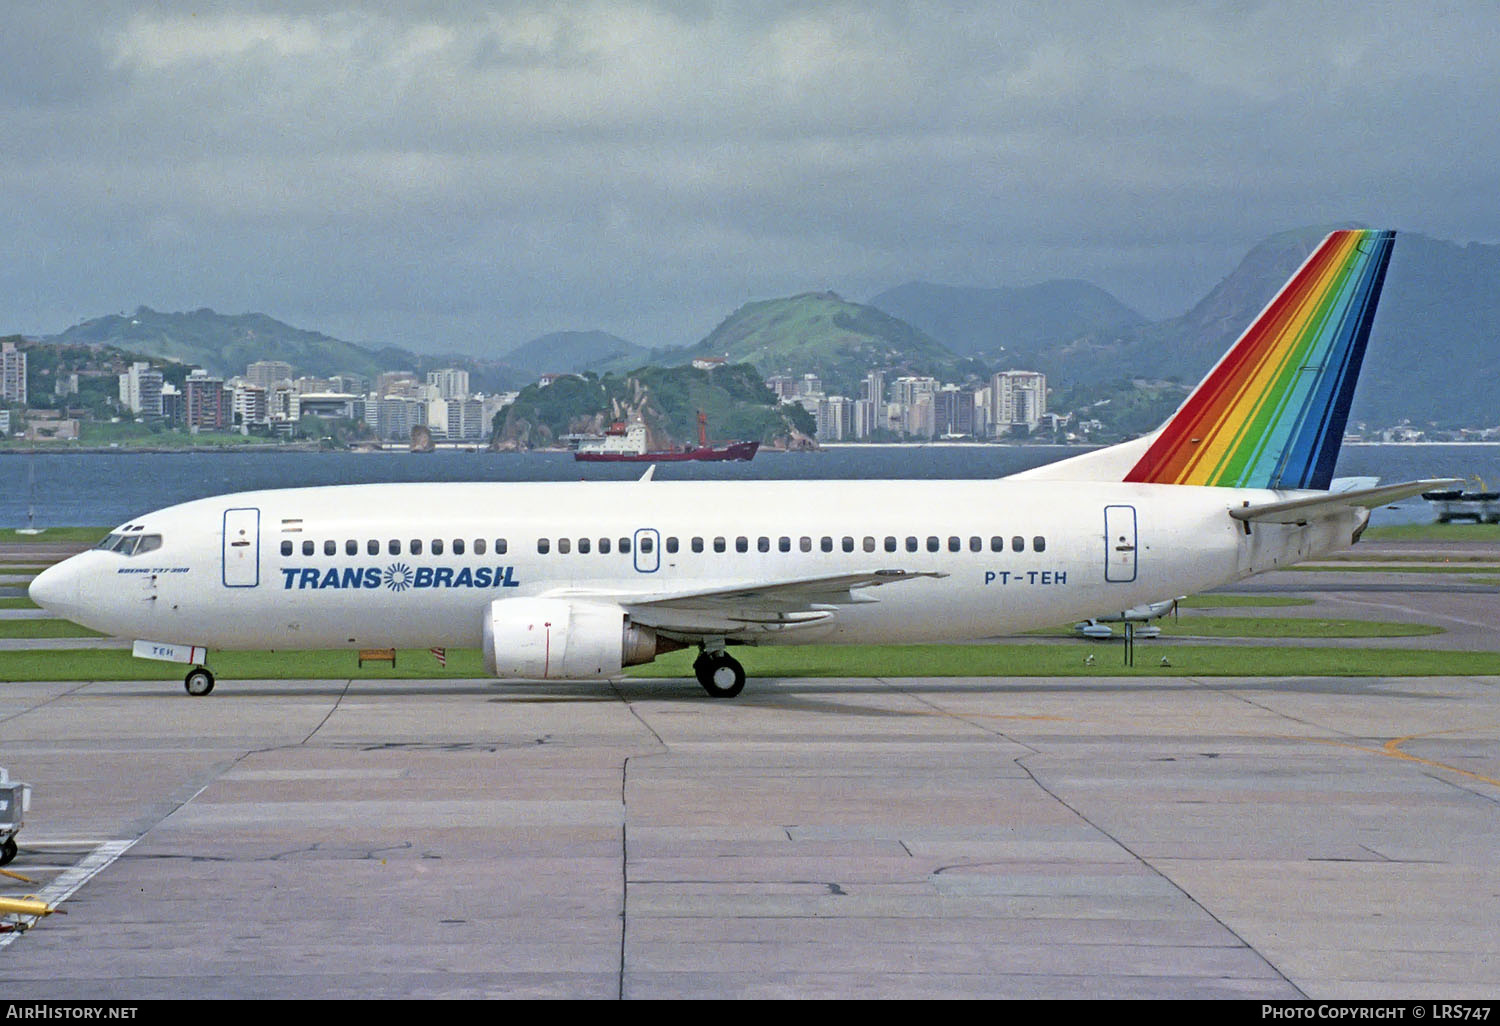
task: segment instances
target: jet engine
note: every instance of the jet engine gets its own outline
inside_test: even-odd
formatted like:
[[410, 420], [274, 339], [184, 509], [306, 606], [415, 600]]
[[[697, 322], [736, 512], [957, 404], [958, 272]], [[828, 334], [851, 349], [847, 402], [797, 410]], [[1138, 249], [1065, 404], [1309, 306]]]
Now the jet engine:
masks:
[[494, 677], [521, 679], [587, 679], [613, 677], [625, 666], [651, 662], [658, 653], [682, 647], [679, 643], [657, 638], [653, 629], [631, 623], [623, 608], [614, 604], [543, 598], [498, 599], [489, 605], [483, 623], [485, 669]]

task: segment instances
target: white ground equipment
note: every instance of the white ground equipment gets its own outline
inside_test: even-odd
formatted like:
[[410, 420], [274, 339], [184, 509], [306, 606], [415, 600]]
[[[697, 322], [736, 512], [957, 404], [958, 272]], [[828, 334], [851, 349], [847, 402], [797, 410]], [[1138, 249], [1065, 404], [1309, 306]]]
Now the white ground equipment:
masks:
[[31, 791], [30, 784], [9, 781], [8, 771], [0, 767], [0, 867], [10, 863], [16, 856], [18, 849], [15, 838], [23, 825], [25, 812], [29, 810]]

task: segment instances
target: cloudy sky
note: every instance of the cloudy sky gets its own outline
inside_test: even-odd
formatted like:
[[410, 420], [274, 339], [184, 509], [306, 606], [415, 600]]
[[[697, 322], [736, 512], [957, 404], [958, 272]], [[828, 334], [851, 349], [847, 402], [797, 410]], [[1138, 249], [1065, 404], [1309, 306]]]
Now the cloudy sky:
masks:
[[255, 311], [354, 341], [493, 355], [547, 331], [604, 329], [645, 345], [690, 343], [745, 301], [828, 287], [858, 301], [908, 279], [986, 286], [1086, 277], [1152, 317], [1181, 313], [1271, 232], [1348, 219], [1460, 241], [1500, 241], [1500, 4], [1474, 2], [1185, 3], [707, 2], [414, 2], [376, 5], [310, 0], [175, 3], [7, 0], [0, 40], [0, 332], [55, 333], [84, 318], [133, 309]]

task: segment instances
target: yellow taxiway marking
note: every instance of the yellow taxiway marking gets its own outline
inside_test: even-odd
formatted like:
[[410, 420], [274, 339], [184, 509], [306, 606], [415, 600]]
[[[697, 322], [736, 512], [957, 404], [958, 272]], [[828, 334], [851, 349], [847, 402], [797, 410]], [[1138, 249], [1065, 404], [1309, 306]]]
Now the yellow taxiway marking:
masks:
[[1500, 788], [1500, 779], [1466, 770], [1444, 763], [1411, 754], [1401, 750], [1401, 746], [1413, 740], [1487, 728], [1481, 727], [1463, 727], [1408, 735], [1391, 739], [1378, 748], [1336, 740], [1303, 737], [1294, 739], [1348, 748], [1368, 753], [1415, 763], [1449, 772]]

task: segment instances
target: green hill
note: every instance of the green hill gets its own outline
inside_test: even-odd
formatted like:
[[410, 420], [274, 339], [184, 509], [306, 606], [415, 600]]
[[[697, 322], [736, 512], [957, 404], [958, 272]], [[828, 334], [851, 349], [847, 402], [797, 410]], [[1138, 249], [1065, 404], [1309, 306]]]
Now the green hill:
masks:
[[873, 307], [849, 302], [832, 292], [819, 292], [748, 304], [735, 311], [707, 337], [682, 355], [688, 359], [698, 356], [725, 356], [729, 363], [751, 363], [762, 375], [815, 373], [822, 377], [825, 393], [858, 397], [859, 382], [872, 370], [884, 370], [888, 378], [894, 374], [934, 375], [949, 380], [962, 380], [969, 367], [963, 359], [914, 327]]
[[[263, 314], [223, 315], [206, 308], [184, 313], [162, 313], [143, 306], [130, 315], [110, 315], [83, 322], [52, 338], [49, 342], [106, 345], [157, 358], [198, 366], [220, 375], [242, 374], [249, 363], [262, 360], [279, 360], [292, 364], [298, 374], [321, 377], [351, 373], [371, 378], [391, 368], [390, 361], [365, 348], [315, 332], [294, 328]], [[417, 358], [408, 353], [407, 367], [415, 366]]]
[[724, 365], [710, 372], [689, 366], [647, 367], [622, 375], [561, 377], [549, 386], [528, 385], [508, 408], [497, 438], [506, 447], [526, 448], [551, 446], [566, 433], [601, 433], [612, 421], [625, 421], [638, 413], [648, 426], [652, 448], [669, 449], [697, 441], [697, 411], [702, 410], [708, 418], [710, 441], [758, 440], [765, 444], [785, 444], [799, 434], [811, 436], [815, 428], [808, 414], [798, 406], [780, 406], [753, 366]]

